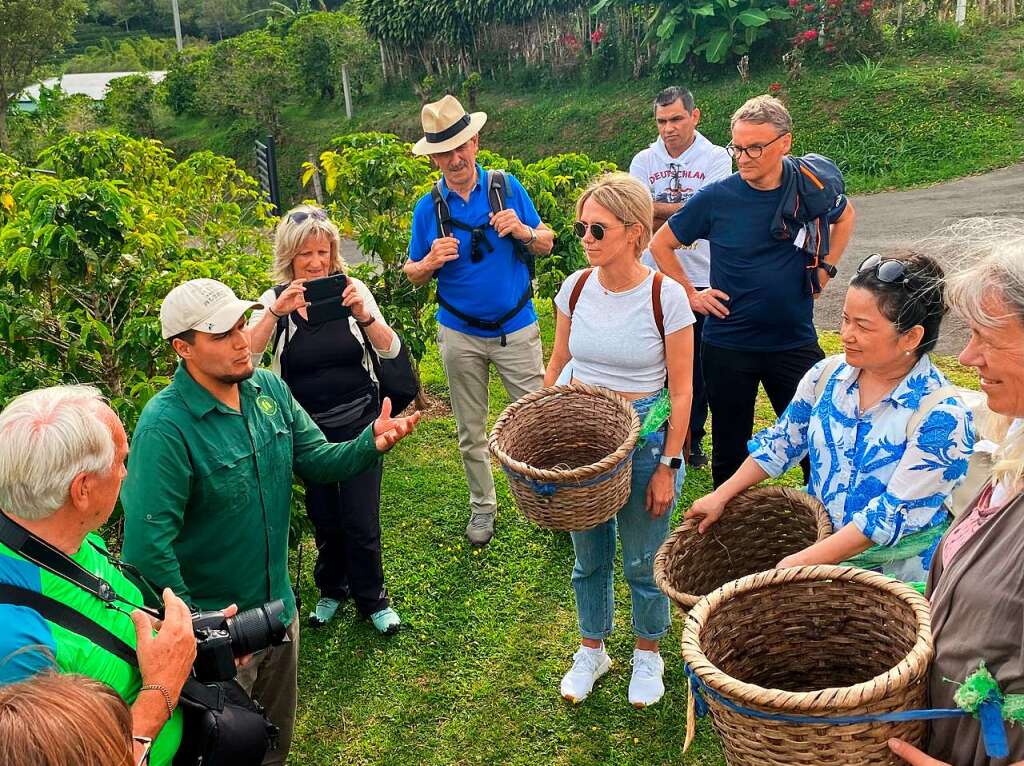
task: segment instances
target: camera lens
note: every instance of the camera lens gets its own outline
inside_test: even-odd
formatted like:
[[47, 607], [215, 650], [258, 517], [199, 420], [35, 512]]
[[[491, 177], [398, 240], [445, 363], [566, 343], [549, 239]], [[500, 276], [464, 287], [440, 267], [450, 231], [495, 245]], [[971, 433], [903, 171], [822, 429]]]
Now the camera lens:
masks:
[[286, 633], [286, 627], [281, 618], [285, 608], [283, 600], [278, 600], [240, 613], [226, 620], [226, 627], [231, 639], [233, 655], [239, 657], [254, 653], [270, 646], [282, 643]]

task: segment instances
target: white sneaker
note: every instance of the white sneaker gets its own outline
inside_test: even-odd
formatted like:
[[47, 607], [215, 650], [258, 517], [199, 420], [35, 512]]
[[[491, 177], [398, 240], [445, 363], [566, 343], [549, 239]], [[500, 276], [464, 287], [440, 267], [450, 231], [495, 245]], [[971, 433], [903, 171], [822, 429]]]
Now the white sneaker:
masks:
[[664, 667], [664, 662], [658, 652], [635, 649], [632, 662], [633, 670], [628, 693], [629, 702], [636, 708], [644, 708], [654, 704], [660, 700], [664, 693], [665, 689], [663, 681]]
[[604, 647], [595, 649], [582, 645], [573, 656], [573, 666], [561, 680], [561, 696], [570, 702], [579, 703], [586, 699], [591, 692], [596, 681], [611, 668], [612, 662]]

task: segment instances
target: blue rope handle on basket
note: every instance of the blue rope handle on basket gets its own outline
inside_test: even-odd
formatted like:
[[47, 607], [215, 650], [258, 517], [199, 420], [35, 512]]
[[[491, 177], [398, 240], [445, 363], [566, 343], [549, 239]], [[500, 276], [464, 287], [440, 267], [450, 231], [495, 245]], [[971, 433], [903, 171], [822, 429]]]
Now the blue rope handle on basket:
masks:
[[631, 461], [627, 458], [622, 460], [611, 470], [607, 472], [583, 481], [559, 483], [551, 482], [542, 482], [525, 477], [513, 471], [502, 463], [502, 468], [508, 478], [529, 487], [538, 495], [545, 497], [551, 497], [561, 488], [583, 488], [596, 485], [614, 477]]
[[[961, 708], [915, 710], [855, 716], [809, 716], [766, 713], [739, 705], [711, 688], [700, 679], [687, 663], [684, 668], [689, 680], [689, 690], [694, 703], [695, 714], [699, 718], [705, 717], [710, 710], [704, 695], [708, 695], [733, 711], [750, 717], [766, 720], [797, 724], [828, 725], [845, 725], [875, 722], [897, 722], [966, 717], [971, 714]], [[1001, 699], [991, 696], [978, 707], [978, 715], [986, 751], [990, 758], [1008, 758], [1008, 743], [1002, 713]]]

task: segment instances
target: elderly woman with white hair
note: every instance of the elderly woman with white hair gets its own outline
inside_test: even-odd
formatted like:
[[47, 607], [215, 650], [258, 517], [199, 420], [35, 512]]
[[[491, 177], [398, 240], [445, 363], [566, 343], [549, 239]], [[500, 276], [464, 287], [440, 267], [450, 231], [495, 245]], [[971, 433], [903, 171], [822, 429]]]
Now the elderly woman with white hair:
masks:
[[[349, 276], [340, 300], [352, 315], [315, 324], [308, 321], [305, 283], [346, 271], [340, 251], [340, 233], [322, 208], [301, 204], [282, 217], [275, 234], [273, 277], [278, 286], [268, 289], [259, 300], [267, 309], [252, 312], [248, 329], [256, 363], [269, 344], [272, 349], [272, 369], [285, 380], [299, 404], [307, 411], [332, 443], [352, 439], [377, 417], [381, 404], [372, 355], [384, 360], [397, 357], [401, 340], [387, 323], [365, 283]], [[390, 604], [383, 574], [379, 510], [382, 468], [381, 463], [348, 481], [326, 485], [306, 483], [306, 509], [314, 526], [318, 555], [313, 576], [322, 596], [308, 620], [316, 627], [332, 620], [341, 603], [351, 596], [358, 611], [384, 635], [397, 632], [401, 620]]]
[[[968, 323], [972, 335], [959, 361], [977, 369], [992, 418], [979, 424], [980, 436], [997, 443], [990, 480], [944, 536], [934, 556], [928, 584], [935, 657], [930, 670], [929, 688], [931, 708], [954, 708], [956, 687], [984, 662], [1004, 694], [1024, 694], [1024, 444], [1024, 221], [972, 221], [961, 227], [965, 246], [984, 255], [977, 263], [951, 280], [947, 295], [952, 308]], [[1007, 727], [1009, 757], [989, 758], [983, 744], [980, 723], [972, 717], [932, 720], [926, 754], [896, 739], [889, 746], [908, 763], [923, 766], [997, 766], [1024, 760], [1024, 729], [1018, 726]]]

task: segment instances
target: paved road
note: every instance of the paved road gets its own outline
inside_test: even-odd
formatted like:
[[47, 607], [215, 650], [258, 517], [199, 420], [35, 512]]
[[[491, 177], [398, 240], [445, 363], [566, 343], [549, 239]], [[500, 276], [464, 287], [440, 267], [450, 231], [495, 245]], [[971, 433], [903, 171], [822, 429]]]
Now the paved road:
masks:
[[[907, 191], [887, 192], [852, 197], [858, 214], [854, 238], [840, 265], [839, 274], [834, 284], [827, 289], [817, 303], [815, 321], [821, 329], [838, 329], [845, 289], [839, 289], [849, 281], [857, 266], [867, 255], [889, 247], [909, 244], [963, 218], [981, 216], [1024, 217], [1024, 164], [927, 188]], [[939, 353], [958, 353], [966, 341], [967, 333], [963, 325], [947, 318], [938, 347]], [[348, 263], [357, 263], [364, 259], [353, 241], [343, 240], [342, 252]]]
[[[923, 189], [856, 196], [852, 198], [857, 212], [857, 222], [853, 240], [841, 263], [835, 284], [828, 287], [816, 305], [815, 323], [822, 329], [838, 329], [845, 289], [834, 289], [847, 283], [862, 260], [868, 255], [888, 247], [910, 244], [960, 219], [979, 216], [1024, 217], [1024, 164], [981, 175], [962, 179]], [[967, 332], [963, 325], [952, 319], [946, 319], [938, 348], [939, 353], [958, 353], [966, 343]]]

